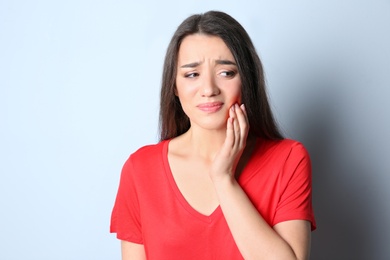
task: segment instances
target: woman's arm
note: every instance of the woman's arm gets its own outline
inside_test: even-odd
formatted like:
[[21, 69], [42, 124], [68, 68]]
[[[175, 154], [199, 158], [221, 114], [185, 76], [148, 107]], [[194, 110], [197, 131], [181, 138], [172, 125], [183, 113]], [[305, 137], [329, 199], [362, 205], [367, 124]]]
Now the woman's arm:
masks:
[[140, 244], [133, 243], [125, 241], [122, 240], [121, 242], [122, 260], [146, 260], [145, 250], [144, 249], [144, 245]]
[[310, 222], [302, 220], [287, 221], [277, 224], [274, 228], [270, 227], [253, 205], [234, 177], [235, 170], [239, 159], [246, 145], [246, 141], [249, 125], [244, 106], [234, 105], [230, 111], [230, 116], [227, 123], [227, 133], [226, 140], [220, 152], [215, 158], [210, 171], [210, 176], [212, 180], [219, 200], [220, 206], [236, 243], [241, 253], [245, 259], [281, 259], [285, 260], [292, 259], [306, 260], [309, 256], [310, 242]]
[[264, 220], [236, 181], [219, 182], [215, 184], [221, 208], [230, 230], [241, 253], [245, 259], [281, 259], [285, 260], [294, 259], [305, 260], [309, 258], [310, 240], [310, 222], [302, 220], [297, 220], [282, 222], [271, 228], [265, 220]]

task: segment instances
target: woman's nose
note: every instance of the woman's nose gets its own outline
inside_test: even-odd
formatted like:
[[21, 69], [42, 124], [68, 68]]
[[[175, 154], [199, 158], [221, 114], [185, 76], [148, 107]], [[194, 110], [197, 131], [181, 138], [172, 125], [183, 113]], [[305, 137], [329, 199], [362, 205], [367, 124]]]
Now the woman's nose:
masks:
[[211, 75], [204, 75], [201, 87], [201, 95], [204, 97], [208, 97], [215, 96], [219, 94], [220, 94], [220, 89], [219, 89], [215, 80]]

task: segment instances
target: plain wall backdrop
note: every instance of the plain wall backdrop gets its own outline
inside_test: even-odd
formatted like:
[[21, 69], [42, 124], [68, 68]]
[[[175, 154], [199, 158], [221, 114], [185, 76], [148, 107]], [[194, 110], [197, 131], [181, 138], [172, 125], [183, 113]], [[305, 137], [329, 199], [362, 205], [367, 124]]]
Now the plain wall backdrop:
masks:
[[314, 205], [319, 228], [313, 233], [312, 260], [343, 260], [390, 260], [390, 147], [390, 0], [356, 1], [349, 0], [251, 1], [98, 1], [86, 0], [52, 1], [0, 0], [0, 259], [68, 260], [73, 259], [120, 259], [120, 246], [114, 235], [109, 233], [109, 220], [116, 193], [121, 167], [129, 155], [141, 146], [157, 142], [159, 95], [163, 60], [169, 40], [179, 23], [189, 15], [214, 9], [228, 12], [247, 29], [263, 61], [272, 105], [276, 116], [286, 136], [303, 142], [310, 152], [313, 161]]

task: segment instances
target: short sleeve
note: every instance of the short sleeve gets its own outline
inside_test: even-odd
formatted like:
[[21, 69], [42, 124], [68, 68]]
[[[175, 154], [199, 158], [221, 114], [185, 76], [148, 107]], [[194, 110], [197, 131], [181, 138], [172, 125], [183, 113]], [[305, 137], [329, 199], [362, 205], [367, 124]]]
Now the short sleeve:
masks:
[[281, 193], [275, 215], [274, 222], [276, 224], [280, 222], [291, 220], [307, 220], [311, 222], [311, 228], [313, 231], [316, 227], [312, 205], [312, 187], [311, 164], [309, 154], [302, 144], [296, 142], [291, 148], [284, 165], [282, 169], [281, 188], [282, 193]]
[[134, 180], [134, 170], [132, 162], [130, 157], [123, 166], [118, 190], [114, 206], [112, 212], [111, 218], [110, 233], [116, 233], [118, 239], [140, 244], [144, 243], [143, 242], [140, 215], [139, 209], [140, 209], [136, 190], [136, 186]]

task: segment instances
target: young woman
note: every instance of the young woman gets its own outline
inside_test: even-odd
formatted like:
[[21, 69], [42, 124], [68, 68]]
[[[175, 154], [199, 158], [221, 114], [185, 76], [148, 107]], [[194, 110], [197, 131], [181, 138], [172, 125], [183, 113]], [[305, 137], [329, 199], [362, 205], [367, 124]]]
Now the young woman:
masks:
[[311, 198], [311, 168], [308, 153], [300, 143], [283, 138], [276, 125], [267, 99], [262, 66], [251, 40], [240, 24], [230, 16], [221, 12], [211, 11], [204, 14], [189, 17], [179, 26], [169, 45], [165, 59], [161, 95], [160, 119], [161, 139], [158, 144], [143, 147], [131, 155], [123, 167], [120, 183], [111, 221], [111, 229], [122, 242], [122, 259], [268, 259], [309, 259], [310, 233], [315, 227]]

